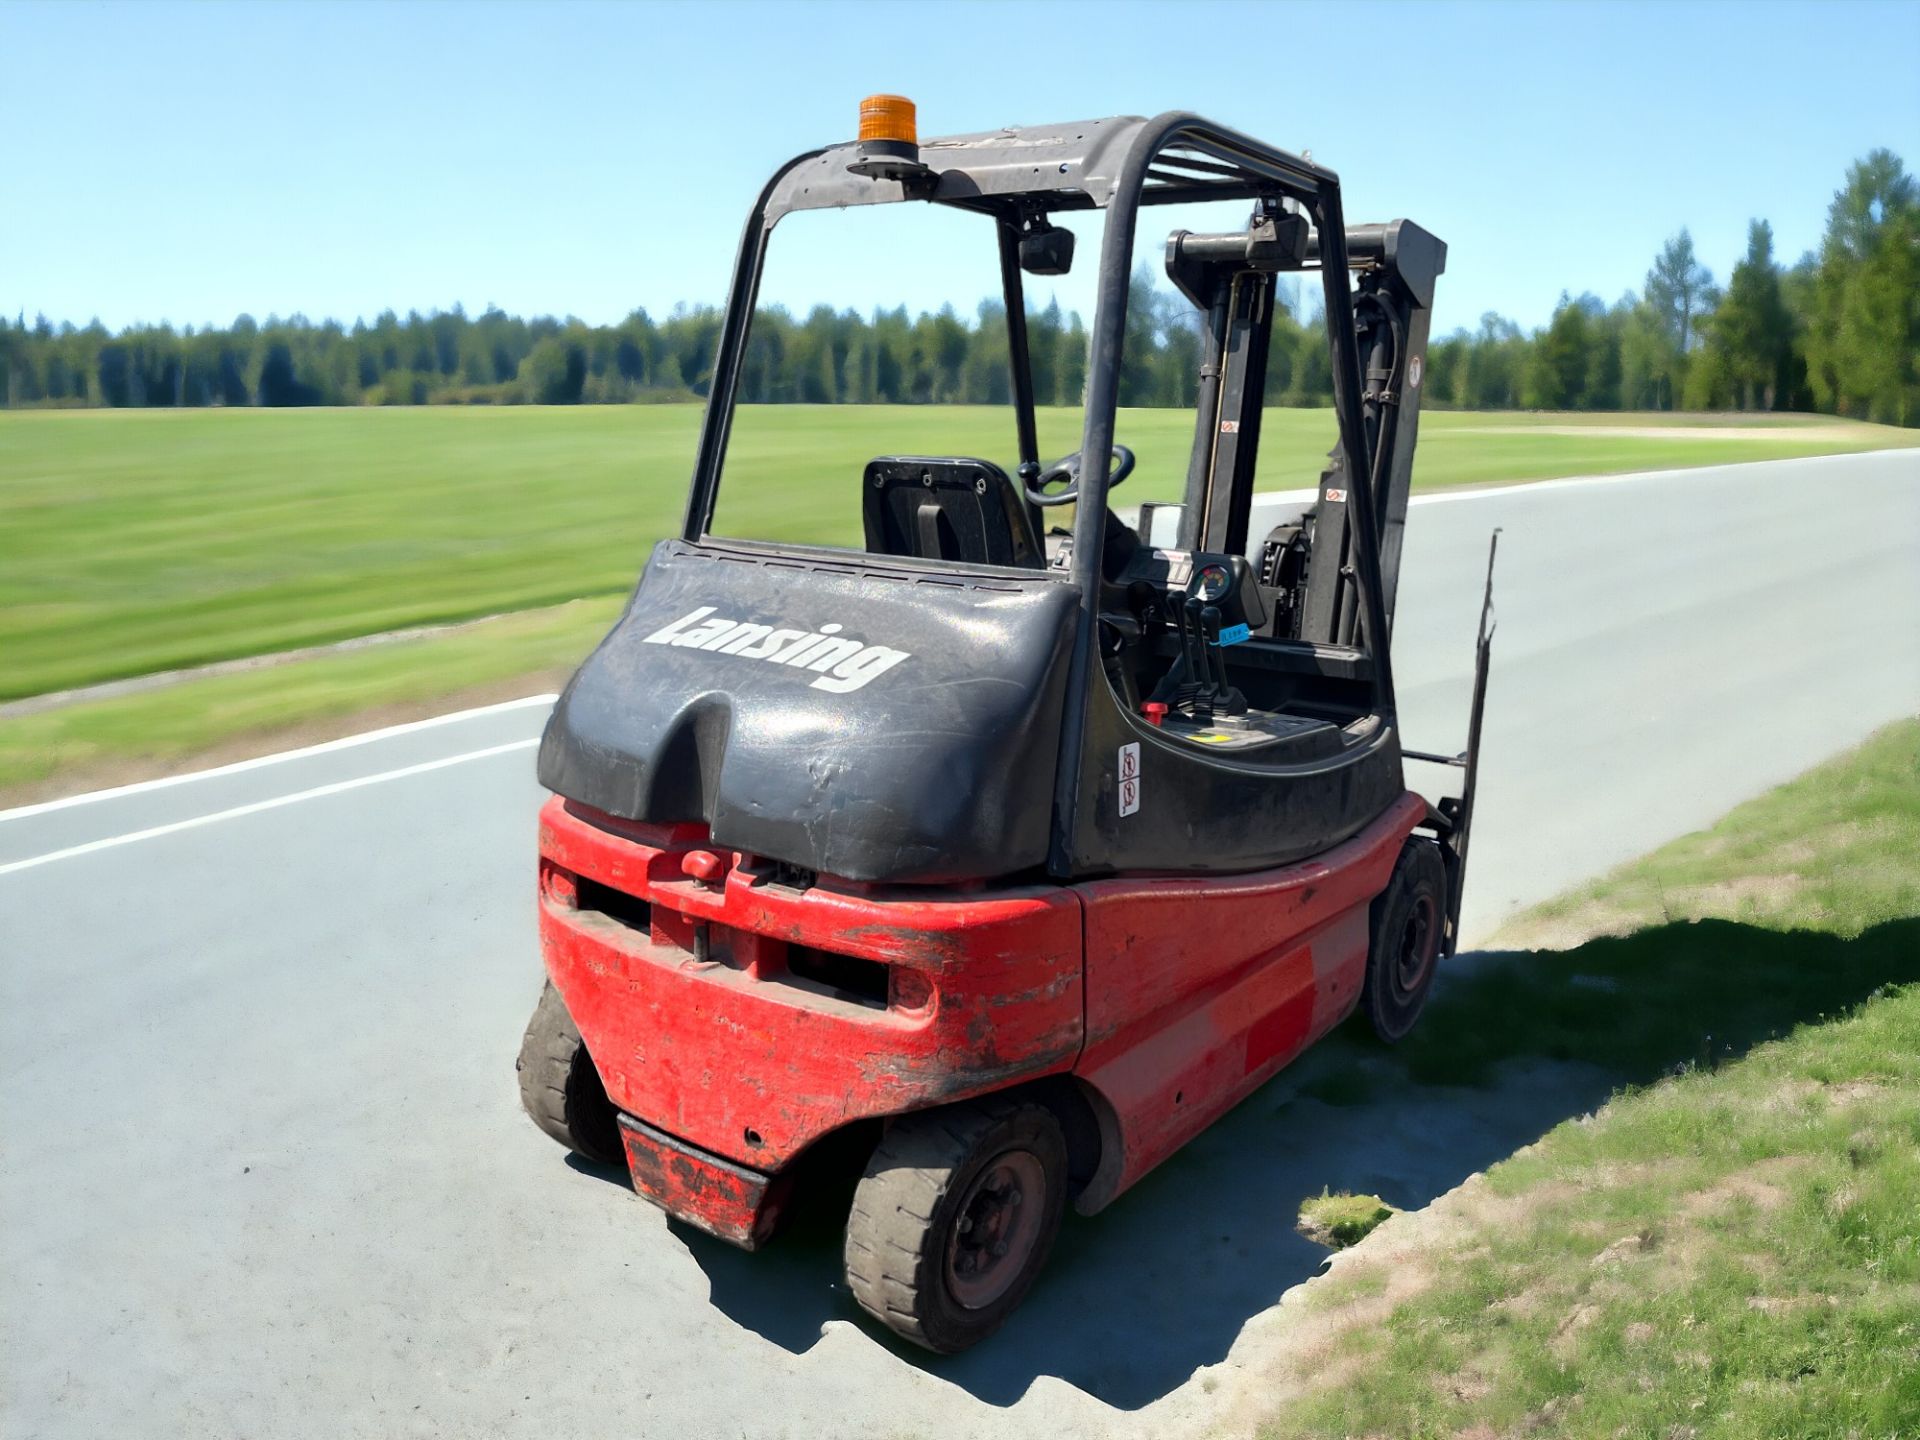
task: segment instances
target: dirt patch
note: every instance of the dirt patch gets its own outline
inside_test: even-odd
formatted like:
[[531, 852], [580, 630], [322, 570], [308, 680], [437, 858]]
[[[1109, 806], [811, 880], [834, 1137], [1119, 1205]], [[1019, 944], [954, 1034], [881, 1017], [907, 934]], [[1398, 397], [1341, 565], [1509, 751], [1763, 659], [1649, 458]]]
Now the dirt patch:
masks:
[[1681, 902], [1688, 912], [1721, 913], [1724, 906], [1739, 909], [1757, 903], [1764, 909], [1785, 905], [1802, 883], [1802, 876], [1794, 872], [1747, 876], [1718, 882], [1679, 893]]
[[1583, 901], [1563, 912], [1551, 915], [1538, 915], [1510, 922], [1500, 928], [1489, 944], [1503, 949], [1564, 951], [1574, 949], [1594, 938], [1629, 934], [1645, 926], [1645, 916], [1636, 910], [1604, 900], [1592, 899]]
[[1815, 1308], [1835, 1308], [1840, 1304], [1839, 1297], [1831, 1295], [1808, 1294], [1793, 1296], [1749, 1296], [1746, 1303], [1748, 1309], [1772, 1316], [1792, 1313]]
[[1817, 1082], [1803, 1079], [1794, 1079], [1774, 1087], [1758, 1105], [1764, 1113], [1778, 1113], [1805, 1109], [1809, 1100], [1825, 1088]]
[[1830, 1103], [1837, 1105], [1851, 1104], [1858, 1101], [1877, 1099], [1885, 1094], [1887, 1087], [1881, 1082], [1869, 1080], [1855, 1080], [1822, 1087], [1823, 1092]]
[[1584, 899], [1557, 913], [1529, 917], [1503, 925], [1490, 943], [1503, 947], [1543, 950], [1572, 950], [1594, 938], [1628, 936], [1648, 926], [1650, 908], [1667, 917], [1715, 917], [1737, 919], [1755, 912], [1776, 913], [1788, 906], [1805, 881], [1798, 872], [1745, 876], [1698, 886], [1679, 886], [1663, 890]]
[[1609, 1243], [1594, 1257], [1591, 1263], [1595, 1268], [1603, 1268], [1634, 1259], [1656, 1248], [1657, 1238], [1650, 1232], [1641, 1232], [1621, 1237]]
[[69, 767], [44, 780], [0, 788], [0, 808], [9, 808], [172, 775], [193, 772], [471, 708], [557, 691], [572, 674], [572, 665], [528, 672], [524, 675], [471, 686], [429, 698], [385, 704], [331, 717], [309, 720], [234, 737], [188, 755], [165, 758], [127, 758]]
[[1720, 1179], [1714, 1185], [1686, 1196], [1682, 1203], [1682, 1213], [1690, 1217], [1716, 1213], [1738, 1202], [1750, 1203], [1762, 1211], [1777, 1210], [1792, 1198], [1785, 1182], [1796, 1171], [1805, 1168], [1806, 1158], [1798, 1156], [1784, 1156], [1761, 1161]]

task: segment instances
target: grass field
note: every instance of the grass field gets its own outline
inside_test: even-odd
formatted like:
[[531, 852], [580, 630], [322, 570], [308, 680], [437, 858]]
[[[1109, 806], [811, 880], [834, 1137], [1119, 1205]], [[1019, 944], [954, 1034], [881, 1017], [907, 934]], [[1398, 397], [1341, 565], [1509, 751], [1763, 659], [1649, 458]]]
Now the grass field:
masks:
[[1527, 919], [1520, 933], [1587, 922], [1621, 933], [1561, 951], [1515, 957], [1445, 989], [1408, 1045], [1370, 1073], [1385, 1093], [1418, 1079], [1493, 1083], [1500, 1061], [1545, 1055], [1608, 1067], [1628, 1085], [1594, 1118], [1574, 1120], [1421, 1212], [1387, 1219], [1330, 1278], [1310, 1284], [1297, 1322], [1312, 1334], [1315, 1363], [1265, 1377], [1268, 1392], [1294, 1396], [1260, 1430], [1269, 1439], [1331, 1435], [1480, 1436], [1894, 1437], [1920, 1429], [1920, 897], [1920, 721], [1910, 721]]
[[[520, 610], [628, 589], [652, 540], [678, 527], [699, 415], [692, 406], [241, 411], [28, 412], [0, 415], [0, 699], [438, 621]], [[839, 539], [857, 523], [858, 469], [874, 453], [1007, 454], [1012, 445], [1007, 413], [983, 407], [758, 407], [737, 419], [733, 457], [742, 483], [724, 502], [717, 527], [775, 538]], [[1594, 425], [1573, 436], [1531, 417], [1441, 414], [1426, 419], [1417, 472], [1423, 486], [1684, 465], [1920, 441], [1912, 432], [1806, 423], [1654, 437], [1642, 426]], [[1174, 497], [1182, 482], [1192, 422], [1179, 411], [1138, 411], [1124, 416], [1119, 434], [1141, 454], [1141, 470], [1122, 493], [1129, 501]], [[1263, 430], [1263, 484], [1310, 484], [1334, 435], [1328, 411], [1275, 411]], [[1043, 448], [1058, 453], [1078, 444], [1071, 411], [1047, 414]]]
[[[306, 660], [256, 674], [197, 679], [173, 692], [90, 701], [48, 714], [0, 717], [0, 791], [130, 757], [160, 765], [268, 726], [417, 702], [571, 665], [598, 634], [613, 598], [629, 589], [653, 540], [678, 527], [700, 414], [694, 406], [228, 411], [0, 412], [0, 701], [426, 624], [508, 614], [517, 618], [367, 654]], [[1919, 443], [1916, 433], [1809, 417], [1608, 416], [1436, 414], [1425, 417], [1417, 472], [1421, 488], [1793, 456]], [[740, 415], [717, 529], [774, 538], [837, 540], [857, 534], [855, 477], [868, 457], [887, 452], [1010, 455], [1008, 413], [984, 407], [757, 407]], [[1120, 500], [1171, 499], [1180, 489], [1192, 422], [1180, 411], [1129, 411], [1118, 429], [1142, 461]], [[1262, 485], [1310, 484], [1334, 435], [1329, 412], [1274, 410], [1264, 425]], [[1076, 412], [1043, 413], [1042, 450], [1058, 454], [1078, 445]], [[599, 606], [525, 614], [585, 597]]]

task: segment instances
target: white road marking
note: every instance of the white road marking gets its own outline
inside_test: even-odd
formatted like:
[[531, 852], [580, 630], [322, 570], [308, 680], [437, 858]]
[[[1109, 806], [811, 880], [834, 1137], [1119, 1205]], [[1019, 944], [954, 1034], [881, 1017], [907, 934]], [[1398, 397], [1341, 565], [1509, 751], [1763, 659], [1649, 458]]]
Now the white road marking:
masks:
[[[1742, 469], [1776, 462], [1765, 460], [1651, 471], [1629, 471], [1606, 474], [1443, 488], [1435, 491], [1416, 491], [1408, 501], [1413, 507], [1489, 498], [1524, 496], [1547, 491], [1615, 485], [1629, 483], [1711, 478], [1729, 469]], [[1286, 490], [1255, 492], [1252, 505], [1282, 506], [1313, 503], [1318, 497], [1318, 488], [1299, 488]], [[1802, 458], [1837, 461], [1883, 457], [1890, 453], [1916, 453], [1906, 446]], [[1137, 510], [1115, 512], [1133, 523], [1137, 520]]]
[[536, 706], [550, 706], [559, 698], [554, 694], [543, 694], [444, 714], [235, 762], [223, 766], [152, 779], [0, 811], [0, 822], [28, 817], [83, 804], [244, 772], [271, 764], [329, 753], [473, 718]]
[[[1654, 471], [1629, 471], [1589, 476], [1576, 476], [1501, 484], [1448, 488], [1412, 495], [1410, 505], [1430, 505], [1497, 496], [1523, 496], [1545, 491], [1615, 485], [1624, 483], [1711, 478], [1729, 469], [1742, 468], [1775, 462], [1760, 460], [1710, 466], [1696, 466]], [[1826, 461], [1883, 456], [1890, 451], [1878, 450], [1809, 457]]]
[[279, 808], [287, 805], [442, 769], [447, 767], [533, 747], [539, 743], [538, 737], [509, 742], [454, 756], [333, 783], [155, 827], [101, 839], [0, 865], [0, 877], [57, 861], [144, 840], [169, 835], [197, 827]]

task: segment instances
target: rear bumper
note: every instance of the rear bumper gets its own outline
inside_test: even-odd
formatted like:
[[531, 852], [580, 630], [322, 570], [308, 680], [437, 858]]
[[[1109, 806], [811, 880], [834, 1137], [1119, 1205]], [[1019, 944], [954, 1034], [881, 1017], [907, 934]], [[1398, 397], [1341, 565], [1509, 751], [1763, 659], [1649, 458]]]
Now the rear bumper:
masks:
[[619, 1120], [635, 1191], [675, 1217], [746, 1250], [757, 1249], [776, 1228], [786, 1187], [779, 1179], [700, 1150], [624, 1113]]
[[828, 882], [796, 890], [747, 856], [710, 846], [703, 827], [644, 827], [618, 822], [554, 798], [542, 810], [540, 929], [544, 960], [617, 1108], [678, 1143], [761, 1175], [774, 1176], [814, 1141], [854, 1121], [926, 1108], [1072, 1067], [1080, 1052], [1083, 1029], [1080, 901], [1068, 888], [1036, 887], [981, 893], [896, 887], [880, 891]]

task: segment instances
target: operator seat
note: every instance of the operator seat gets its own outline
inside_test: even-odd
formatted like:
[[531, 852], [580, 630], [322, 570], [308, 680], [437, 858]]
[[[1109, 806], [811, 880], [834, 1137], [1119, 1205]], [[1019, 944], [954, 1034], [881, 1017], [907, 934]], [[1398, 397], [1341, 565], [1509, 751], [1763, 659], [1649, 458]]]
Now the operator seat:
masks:
[[1002, 468], [990, 461], [963, 457], [886, 456], [870, 461], [862, 475], [862, 504], [866, 549], [870, 553], [1001, 566], [1044, 569], [1045, 553], [1035, 534], [1023, 493]]

